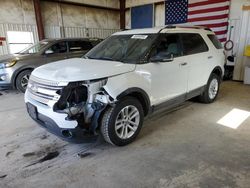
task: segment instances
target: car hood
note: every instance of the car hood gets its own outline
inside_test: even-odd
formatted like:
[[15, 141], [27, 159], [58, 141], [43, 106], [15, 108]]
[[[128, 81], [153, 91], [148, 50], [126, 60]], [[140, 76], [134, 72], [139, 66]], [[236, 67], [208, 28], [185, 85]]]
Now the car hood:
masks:
[[31, 58], [35, 55], [33, 54], [7, 54], [9, 55], [4, 55], [0, 56], [0, 63], [9, 62], [13, 60], [22, 60], [26, 59]]
[[63, 60], [41, 66], [36, 69], [32, 72], [32, 76], [42, 79], [59, 82], [70, 82], [79, 81], [90, 80], [108, 77], [132, 71], [136, 68], [134, 64], [126, 64], [119, 62], [115, 61], [99, 60], [90, 59], [76, 58], [71, 59]]

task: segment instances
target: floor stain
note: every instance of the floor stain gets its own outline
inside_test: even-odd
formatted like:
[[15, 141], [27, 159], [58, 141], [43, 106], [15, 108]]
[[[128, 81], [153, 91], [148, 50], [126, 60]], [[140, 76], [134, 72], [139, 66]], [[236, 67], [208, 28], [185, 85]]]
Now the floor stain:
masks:
[[36, 153], [34, 152], [31, 152], [23, 154], [23, 157], [30, 157], [36, 155]]
[[35, 165], [39, 163], [43, 163], [43, 162], [51, 160], [59, 156], [60, 153], [57, 151], [53, 151], [55, 152], [50, 152], [48, 153], [42, 158], [37, 161], [26, 166], [24, 167], [29, 167]]
[[7, 174], [3, 175], [0, 175], [0, 179], [2, 179], [8, 176], [7, 175]]
[[82, 153], [78, 153], [78, 156], [81, 158], [83, 158], [93, 155], [93, 153], [89, 152], [86, 152]]
[[11, 151], [7, 152], [5, 156], [8, 157], [10, 157], [8, 156], [14, 152], [15, 151]]

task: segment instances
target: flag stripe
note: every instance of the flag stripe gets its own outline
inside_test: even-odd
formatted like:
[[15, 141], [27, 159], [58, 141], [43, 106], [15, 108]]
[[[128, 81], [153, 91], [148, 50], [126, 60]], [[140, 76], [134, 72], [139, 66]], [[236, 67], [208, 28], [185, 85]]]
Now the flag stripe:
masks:
[[205, 17], [200, 17], [196, 18], [188, 19], [188, 22], [195, 22], [199, 21], [214, 20], [219, 19], [228, 18], [228, 14], [222, 14], [224, 15], [220, 15]]
[[190, 7], [188, 7], [189, 12], [190, 11], [201, 10], [205, 10], [211, 8], [219, 7], [228, 6], [230, 5], [230, 3], [228, 0], [227, 2], [223, 2], [214, 4], [210, 4], [202, 6]]
[[199, 25], [201, 26], [205, 26], [210, 28], [214, 28], [219, 27], [228, 26], [228, 22], [222, 22], [218, 23], [210, 24]]
[[203, 9], [200, 10], [190, 11], [189, 10], [188, 15], [193, 15], [207, 13], [221, 11], [229, 10], [229, 6], [224, 6], [222, 7], [210, 8], [202, 10]]
[[230, 0], [207, 0], [209, 1], [205, 1], [193, 3], [189, 3], [188, 7], [190, 8], [191, 7], [202, 6], [206, 5], [215, 4], [223, 2], [227, 2]]
[[215, 28], [211, 27], [209, 28], [211, 29], [215, 32], [226, 30], [227, 30], [227, 26], [223, 26], [225, 27], [213, 27]]
[[215, 31], [215, 34], [218, 35], [225, 35], [227, 32], [227, 30], [223, 30], [221, 31]]
[[199, 18], [204, 17], [217, 16], [225, 14], [228, 14], [228, 11], [219, 11], [215, 12], [211, 12], [199, 14], [192, 15], [188, 15], [188, 19]]
[[196, 25], [201, 25], [216, 24], [223, 23], [228, 21], [228, 18], [224, 18], [224, 19], [210, 20], [203, 21], [191, 22], [191, 24]]

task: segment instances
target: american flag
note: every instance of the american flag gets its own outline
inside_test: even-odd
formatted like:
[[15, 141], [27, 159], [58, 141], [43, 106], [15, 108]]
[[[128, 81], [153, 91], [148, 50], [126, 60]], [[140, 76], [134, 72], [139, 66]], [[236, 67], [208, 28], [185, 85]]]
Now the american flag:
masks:
[[204, 26], [208, 27], [214, 31], [218, 37], [221, 42], [225, 42], [227, 38], [227, 30], [229, 13], [230, 5], [230, 0], [165, 0], [165, 25], [171, 24], [175, 24], [186, 23], [194, 25]]

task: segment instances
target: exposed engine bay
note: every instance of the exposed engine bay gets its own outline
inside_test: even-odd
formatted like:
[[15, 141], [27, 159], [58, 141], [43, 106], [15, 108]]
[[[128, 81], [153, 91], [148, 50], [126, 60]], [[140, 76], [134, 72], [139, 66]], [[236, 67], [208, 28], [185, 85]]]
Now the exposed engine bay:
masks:
[[97, 80], [81, 82], [74, 82], [70, 83], [65, 87], [57, 92], [61, 96], [58, 101], [54, 106], [53, 110], [58, 113], [65, 113], [68, 115], [66, 119], [67, 121], [76, 120], [79, 126], [88, 130], [94, 132], [98, 125], [98, 119], [101, 113], [109, 103], [111, 106], [114, 102], [114, 99], [109, 96], [103, 88], [103, 86], [107, 83], [107, 79], [100, 79], [102, 80]]

